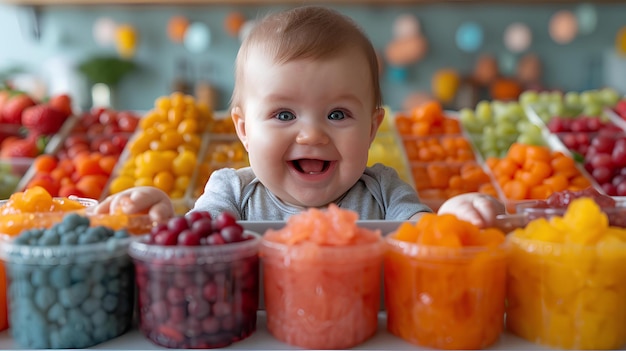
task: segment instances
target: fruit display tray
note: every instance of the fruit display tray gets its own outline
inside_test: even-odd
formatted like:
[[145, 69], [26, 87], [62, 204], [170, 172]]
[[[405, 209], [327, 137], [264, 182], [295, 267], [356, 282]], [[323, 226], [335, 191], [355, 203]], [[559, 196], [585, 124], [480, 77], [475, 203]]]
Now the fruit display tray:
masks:
[[245, 149], [235, 134], [224, 134], [204, 133], [203, 138], [202, 147], [198, 154], [198, 166], [188, 192], [187, 197], [194, 202], [202, 193], [210, 175], [214, 171], [221, 168], [233, 168], [237, 169], [249, 165]]
[[[517, 206], [520, 204], [526, 203], [533, 200], [532, 199], [516, 200], [509, 199], [505, 196], [501, 186], [496, 182], [494, 182], [495, 188], [499, 195], [500, 200], [504, 202], [505, 207], [509, 213], [516, 213]], [[573, 156], [569, 149], [565, 146], [556, 134], [546, 134], [545, 140], [549, 148], [554, 151], [559, 151], [571, 158], [573, 158]], [[580, 173], [582, 175], [589, 180], [592, 186], [600, 192], [604, 194], [603, 190], [581, 164], [577, 162], [576, 167]], [[485, 164], [486, 171], [494, 178], [492, 171]]]
[[[593, 164], [592, 158], [585, 160], [585, 153], [593, 148], [595, 144], [602, 135], [609, 135], [612, 137], [618, 137], [626, 135], [626, 120], [623, 119], [610, 108], [604, 108], [602, 111], [602, 117], [606, 118], [606, 122], [612, 123], [617, 130], [612, 129], [595, 131], [574, 131], [554, 133], [550, 130], [539, 116], [537, 109], [540, 105], [534, 104], [526, 107], [526, 111], [528, 118], [543, 126], [542, 131], [547, 141], [549, 147], [562, 152], [578, 161], [577, 164], [581, 173], [591, 180], [593, 186], [602, 193], [607, 193], [600, 182], [591, 174], [592, 170], [588, 167], [589, 160]], [[573, 121], [578, 117], [571, 117]], [[623, 135], [619, 132], [623, 130]], [[572, 149], [568, 148], [569, 145]]]
[[[183, 197], [176, 199], [171, 199], [177, 214], [185, 214], [191, 207], [195, 200], [190, 197], [193, 191], [192, 185], [195, 184], [195, 180], [198, 172], [197, 166], [191, 177], [189, 185], [187, 188]], [[99, 200], [101, 201], [110, 195], [110, 184], [120, 172], [123, 166], [130, 156], [130, 152], [128, 147], [125, 147], [120, 156], [115, 167], [112, 172], [107, 183], [104, 188]], [[205, 144], [208, 143], [208, 139], [203, 137], [202, 139], [202, 143], [199, 150], [201, 150], [206, 147]], [[130, 138], [127, 146], [130, 145], [134, 138], [139, 135], [139, 131], [136, 131]], [[200, 152], [197, 154], [200, 155]]]

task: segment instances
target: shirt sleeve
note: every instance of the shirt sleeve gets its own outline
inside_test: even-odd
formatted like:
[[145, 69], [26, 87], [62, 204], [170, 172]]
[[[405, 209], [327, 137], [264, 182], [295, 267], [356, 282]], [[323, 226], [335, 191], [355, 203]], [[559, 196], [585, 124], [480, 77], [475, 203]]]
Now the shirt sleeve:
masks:
[[412, 186], [400, 178], [396, 170], [390, 167], [385, 166], [381, 164], [376, 164], [369, 169], [380, 185], [382, 200], [386, 209], [385, 220], [405, 220], [420, 212], [432, 212], [432, 210], [420, 201], [418, 194]]
[[191, 211], [208, 211], [212, 216], [216, 216], [220, 213], [226, 211], [231, 213], [238, 219], [242, 219], [243, 214], [240, 206], [243, 183], [236, 170], [231, 168], [219, 169], [213, 172], [205, 186], [203, 194], [196, 201]]

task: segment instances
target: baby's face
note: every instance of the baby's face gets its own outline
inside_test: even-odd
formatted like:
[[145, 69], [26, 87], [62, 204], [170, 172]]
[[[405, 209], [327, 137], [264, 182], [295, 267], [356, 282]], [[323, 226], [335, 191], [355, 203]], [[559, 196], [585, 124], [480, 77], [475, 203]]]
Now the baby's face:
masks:
[[319, 60], [304, 59], [278, 64], [270, 57], [257, 49], [253, 49], [245, 66], [245, 80], [242, 93], [242, 106], [233, 108], [233, 117], [238, 134], [249, 153], [250, 163], [257, 177], [279, 198], [291, 204], [307, 207], [323, 206], [335, 200], [353, 186], [362, 174], [367, 164], [368, 149], [382, 120], [383, 112], [374, 108], [372, 84], [366, 59], [355, 50], [334, 58]]

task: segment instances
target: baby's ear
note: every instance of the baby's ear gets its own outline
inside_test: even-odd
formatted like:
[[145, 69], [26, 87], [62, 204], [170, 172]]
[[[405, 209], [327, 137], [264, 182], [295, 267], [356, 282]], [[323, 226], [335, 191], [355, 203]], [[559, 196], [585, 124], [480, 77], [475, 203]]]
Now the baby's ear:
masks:
[[372, 120], [370, 138], [370, 144], [374, 139], [376, 135], [377, 131], [382, 123], [385, 115], [385, 110], [382, 108], [376, 108], [374, 112], [373, 111]]
[[245, 128], [245, 118], [242, 111], [241, 107], [236, 106], [231, 109], [231, 117], [233, 121], [237, 135], [244, 146], [247, 151], [248, 149], [247, 136]]

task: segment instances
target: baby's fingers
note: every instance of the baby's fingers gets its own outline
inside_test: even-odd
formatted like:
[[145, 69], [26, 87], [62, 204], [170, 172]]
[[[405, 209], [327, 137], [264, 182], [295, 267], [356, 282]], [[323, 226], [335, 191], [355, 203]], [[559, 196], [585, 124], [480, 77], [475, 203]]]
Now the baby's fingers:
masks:
[[175, 213], [173, 208], [170, 203], [160, 202], [150, 208], [149, 212], [149, 216], [151, 220], [159, 222], [165, 221], [173, 217]]
[[488, 196], [481, 196], [475, 198], [472, 202], [472, 206], [476, 212], [477, 212], [481, 219], [482, 224], [481, 227], [488, 227], [494, 225], [496, 216], [500, 214], [504, 214], [505, 210], [504, 205], [498, 201]]
[[87, 210], [88, 213], [97, 214], [105, 214], [110, 213], [111, 204], [113, 199], [113, 197], [107, 197], [107, 198], [95, 206], [89, 207]]
[[456, 201], [445, 204], [439, 209], [438, 214], [453, 214], [458, 218], [465, 221], [469, 222], [479, 227], [484, 227], [486, 223], [481, 212], [477, 211], [479, 210], [474, 207], [473, 201]]

